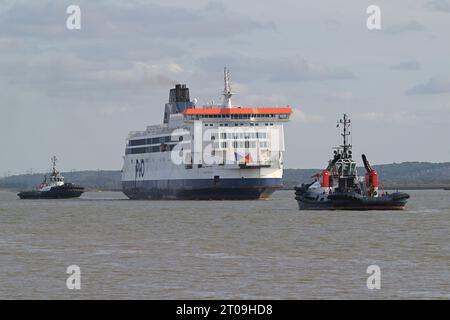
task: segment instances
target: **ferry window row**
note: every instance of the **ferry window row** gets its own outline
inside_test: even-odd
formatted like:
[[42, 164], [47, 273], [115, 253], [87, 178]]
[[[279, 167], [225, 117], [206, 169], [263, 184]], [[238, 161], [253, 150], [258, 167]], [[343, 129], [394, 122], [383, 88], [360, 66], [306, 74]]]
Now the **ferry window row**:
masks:
[[267, 137], [267, 133], [265, 132], [241, 132], [235, 133], [222, 132], [220, 135], [221, 139], [266, 139]]
[[[232, 141], [228, 142], [226, 141], [222, 141], [224, 142], [220, 142], [220, 148], [225, 149], [229, 147], [229, 146], [233, 148], [256, 148], [257, 144], [257, 141]], [[268, 142], [260, 142], [260, 148], [268, 148]], [[217, 149], [219, 148], [219, 142], [215, 142], [212, 146]]]
[[[249, 123], [234, 123], [234, 126], [245, 126], [243, 125], [249, 126], [247, 125], [254, 126], [259, 126], [259, 123], [255, 123], [251, 122]], [[215, 125], [212, 123], [205, 123], [204, 126], [206, 127], [210, 126], [212, 127]], [[224, 126], [228, 127], [229, 126], [228, 123], [222, 124], [223, 123], [219, 123], [220, 128], [221, 127]], [[275, 124], [271, 123], [265, 123], [265, 126], [272, 126]]]
[[152, 153], [161, 152], [172, 151], [176, 144], [165, 144], [161, 145], [148, 147], [132, 148], [127, 148], [125, 154], [135, 154]]
[[287, 119], [289, 115], [285, 114], [230, 114], [218, 114], [210, 115], [204, 114], [206, 115], [190, 115], [186, 116], [188, 119], [195, 120], [210, 118], [223, 118], [240, 119], [261, 118], [273, 118], [277, 117], [281, 119]]
[[165, 136], [161, 137], [157, 137], [153, 138], [141, 139], [129, 140], [129, 146], [135, 146], [144, 145], [155, 144], [166, 143], [176, 141], [176, 140], [181, 141], [183, 140], [183, 136], [179, 136], [179, 138], [174, 137], [175, 140], [174, 139], [173, 141], [171, 136]]

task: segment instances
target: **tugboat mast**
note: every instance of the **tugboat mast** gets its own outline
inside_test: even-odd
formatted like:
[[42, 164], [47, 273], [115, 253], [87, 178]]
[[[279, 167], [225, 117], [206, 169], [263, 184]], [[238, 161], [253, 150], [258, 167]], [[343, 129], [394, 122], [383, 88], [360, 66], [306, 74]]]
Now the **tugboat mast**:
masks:
[[57, 173], [56, 166], [56, 162], [57, 160], [56, 156], [54, 156], [51, 158], [52, 164], [52, 175], [56, 175]]
[[348, 144], [348, 137], [349, 137], [351, 133], [348, 129], [351, 125], [351, 122], [346, 113], [343, 114], [343, 119], [340, 119], [337, 126], [339, 127], [341, 124], [343, 127], [343, 133], [341, 133], [341, 135], [343, 138], [343, 145], [340, 146], [343, 148], [343, 154], [345, 157], [349, 156], [348, 152], [347, 151], [352, 148], [351, 144]]

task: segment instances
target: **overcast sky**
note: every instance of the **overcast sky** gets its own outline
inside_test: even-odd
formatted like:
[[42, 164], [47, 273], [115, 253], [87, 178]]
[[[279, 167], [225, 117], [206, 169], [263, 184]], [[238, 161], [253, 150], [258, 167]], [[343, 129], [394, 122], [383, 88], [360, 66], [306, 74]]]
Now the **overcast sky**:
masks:
[[[47, 170], [52, 154], [58, 156], [62, 170], [81, 169], [121, 169], [126, 135], [133, 130], [143, 130], [147, 125], [161, 123], [169, 89], [177, 82], [186, 83], [199, 102], [220, 101], [224, 64], [230, 68], [235, 95], [232, 103], [250, 107], [293, 106], [295, 112], [285, 131], [286, 146], [285, 165], [289, 168], [323, 168], [331, 155], [331, 147], [338, 142], [336, 121], [344, 111], [352, 117], [354, 154], [366, 153], [370, 161], [375, 164], [409, 161], [450, 162], [450, 0], [425, 0], [371, 1], [359, 0], [285, 1], [238, 0], [216, 1], [87, 1], [41, 0], [16, 1], [0, 0], [0, 174]], [[368, 30], [366, 9], [371, 3], [381, 7], [381, 30]], [[66, 9], [72, 3], [81, 7], [81, 30], [68, 30]]]

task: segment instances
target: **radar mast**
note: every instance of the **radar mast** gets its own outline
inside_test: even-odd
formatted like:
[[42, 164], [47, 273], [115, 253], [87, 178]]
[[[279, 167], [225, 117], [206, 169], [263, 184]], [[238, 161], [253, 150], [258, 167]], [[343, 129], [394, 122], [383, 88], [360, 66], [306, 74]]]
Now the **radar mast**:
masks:
[[57, 160], [56, 156], [54, 156], [51, 158], [52, 164], [52, 175], [56, 175], [58, 173], [56, 168], [56, 164]]
[[337, 127], [342, 127], [342, 131], [341, 135], [343, 138], [343, 143], [341, 146], [343, 149], [343, 157], [347, 157], [351, 156], [351, 152], [347, 152], [351, 150], [352, 146], [353, 145], [349, 144], [348, 139], [351, 134], [352, 133], [348, 130], [351, 128], [351, 121], [348, 117], [344, 112], [343, 117], [343, 119], [340, 119], [337, 124]]
[[224, 86], [223, 97], [224, 95], [223, 106], [226, 108], [230, 108], [232, 107], [231, 102], [231, 98], [233, 94], [231, 90], [230, 77], [230, 73], [226, 66], [225, 68], [224, 66]]

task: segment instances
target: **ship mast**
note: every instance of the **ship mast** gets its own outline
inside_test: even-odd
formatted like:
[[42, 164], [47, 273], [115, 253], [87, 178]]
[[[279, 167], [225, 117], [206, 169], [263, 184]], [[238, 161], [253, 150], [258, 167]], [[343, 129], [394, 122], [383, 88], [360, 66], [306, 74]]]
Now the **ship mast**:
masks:
[[344, 131], [340, 134], [343, 138], [343, 145], [340, 146], [343, 148], [343, 153], [345, 157], [349, 156], [347, 151], [353, 147], [348, 142], [348, 137], [349, 137], [351, 133], [348, 129], [349, 129], [351, 125], [351, 122], [346, 113], [343, 114], [343, 119], [340, 119], [338, 123], [338, 127], [342, 125]]
[[223, 95], [224, 97], [223, 102], [223, 106], [226, 108], [230, 108], [232, 107], [231, 103], [231, 99], [232, 95], [233, 95], [231, 91], [230, 76], [229, 70], [225, 67], [224, 68], [224, 88]]
[[56, 156], [54, 156], [51, 158], [52, 164], [52, 175], [56, 175], [57, 173], [56, 166], [56, 162], [57, 160]]

